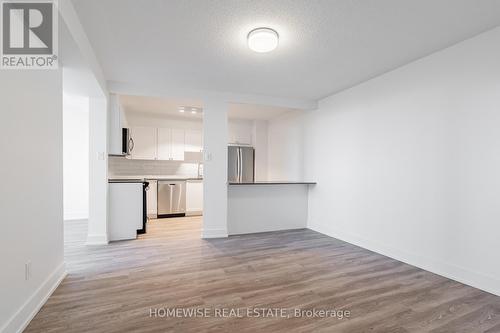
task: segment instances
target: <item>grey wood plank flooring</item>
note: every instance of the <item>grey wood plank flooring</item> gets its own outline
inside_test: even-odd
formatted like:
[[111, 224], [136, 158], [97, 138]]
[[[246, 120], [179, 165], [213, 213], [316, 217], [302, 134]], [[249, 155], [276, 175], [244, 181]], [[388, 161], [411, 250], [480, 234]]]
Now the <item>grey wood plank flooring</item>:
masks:
[[[66, 224], [65, 257], [69, 274], [28, 326], [25, 332], [385, 332], [500, 332], [500, 297], [473, 288], [310, 230], [299, 230], [235, 236], [225, 239], [201, 240], [201, 217], [184, 218], [156, 220], [150, 221], [148, 233], [133, 241], [116, 242], [106, 246], [85, 246], [85, 221], [76, 221]], [[331, 309], [351, 311], [349, 318], [266, 317], [192, 318], [150, 317], [150, 308], [241, 308], [244, 315], [246, 308]]]

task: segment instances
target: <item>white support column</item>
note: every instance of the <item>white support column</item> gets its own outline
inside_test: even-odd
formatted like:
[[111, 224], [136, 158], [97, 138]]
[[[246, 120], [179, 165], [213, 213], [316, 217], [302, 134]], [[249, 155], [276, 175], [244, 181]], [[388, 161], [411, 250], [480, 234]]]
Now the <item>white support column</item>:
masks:
[[214, 238], [227, 237], [228, 233], [227, 228], [227, 149], [228, 123], [227, 119], [228, 103], [222, 100], [205, 100], [203, 112], [204, 158], [204, 196], [203, 219], [203, 227], [202, 238]]
[[268, 163], [267, 159], [268, 151], [268, 120], [255, 120], [253, 126], [253, 145], [255, 149], [255, 181], [268, 181], [267, 173], [267, 169]]
[[107, 168], [108, 164], [107, 149], [107, 102], [105, 98], [90, 98], [89, 103], [89, 113], [90, 117], [89, 122], [90, 133], [89, 154], [90, 169], [89, 181], [90, 185], [89, 194], [89, 217], [87, 243], [89, 245], [108, 244], [107, 227], [107, 192], [108, 188], [107, 177]]

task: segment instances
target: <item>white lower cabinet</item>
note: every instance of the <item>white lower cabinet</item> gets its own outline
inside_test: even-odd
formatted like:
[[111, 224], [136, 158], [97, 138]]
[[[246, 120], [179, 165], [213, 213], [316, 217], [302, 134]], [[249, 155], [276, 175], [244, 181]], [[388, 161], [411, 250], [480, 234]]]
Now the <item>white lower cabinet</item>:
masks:
[[194, 216], [195, 215], [202, 215], [203, 209], [203, 180], [188, 180], [186, 183], [186, 215]]
[[137, 230], [142, 229], [143, 219], [143, 183], [110, 183], [108, 191], [109, 201], [109, 219], [108, 226], [109, 240], [113, 241], [131, 239], [135, 239], [137, 236]]
[[157, 181], [155, 180], [148, 180], [149, 184], [149, 188], [147, 192], [147, 199], [146, 197], [147, 205], [147, 216], [150, 218], [157, 218]]

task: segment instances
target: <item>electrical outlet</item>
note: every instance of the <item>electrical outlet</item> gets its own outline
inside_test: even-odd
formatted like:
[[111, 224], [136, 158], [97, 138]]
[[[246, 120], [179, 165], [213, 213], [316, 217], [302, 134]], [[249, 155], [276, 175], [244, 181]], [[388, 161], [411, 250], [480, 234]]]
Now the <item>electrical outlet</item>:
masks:
[[29, 261], [25, 263], [25, 279], [26, 281], [30, 279], [31, 277], [31, 261]]

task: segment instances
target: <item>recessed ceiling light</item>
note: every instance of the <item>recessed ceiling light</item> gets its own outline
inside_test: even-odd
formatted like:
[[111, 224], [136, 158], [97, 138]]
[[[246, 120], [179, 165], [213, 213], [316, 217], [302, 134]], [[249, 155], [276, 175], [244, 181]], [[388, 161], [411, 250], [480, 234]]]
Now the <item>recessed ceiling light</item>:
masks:
[[197, 114], [196, 109], [192, 109], [191, 113], [194, 114], [196, 114], [196, 112]]
[[262, 28], [257, 28], [249, 32], [247, 37], [248, 45], [250, 49], [256, 52], [262, 53], [269, 52], [273, 50], [278, 46], [279, 38], [278, 33], [274, 30], [269, 28], [261, 27]]
[[179, 110], [177, 110], [181, 113], [184, 113], [185, 112], [184, 108], [179, 108]]

